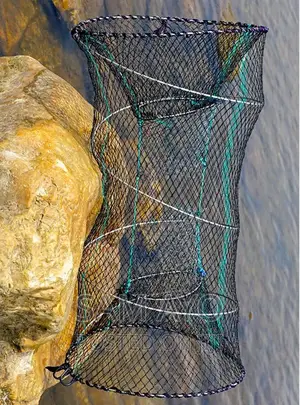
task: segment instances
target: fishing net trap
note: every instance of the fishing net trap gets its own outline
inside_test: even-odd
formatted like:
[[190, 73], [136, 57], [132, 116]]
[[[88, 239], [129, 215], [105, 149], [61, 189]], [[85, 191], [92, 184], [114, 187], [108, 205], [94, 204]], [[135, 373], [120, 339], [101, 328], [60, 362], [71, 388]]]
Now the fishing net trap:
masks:
[[263, 106], [262, 63], [267, 27], [244, 24], [168, 17], [112, 16], [92, 19], [81, 23], [72, 30], [72, 35], [86, 56], [95, 93], [93, 129], [90, 140], [92, 151], [102, 173], [103, 204], [93, 228], [86, 240], [78, 276], [78, 300], [77, 319], [72, 342], [63, 365], [48, 368], [65, 386], [77, 381], [99, 389], [149, 397], [189, 397], [207, 395], [227, 390], [241, 382], [245, 373], [240, 357], [238, 338], [239, 311], [235, 283], [235, 267], [239, 229], [238, 184], [247, 141]]

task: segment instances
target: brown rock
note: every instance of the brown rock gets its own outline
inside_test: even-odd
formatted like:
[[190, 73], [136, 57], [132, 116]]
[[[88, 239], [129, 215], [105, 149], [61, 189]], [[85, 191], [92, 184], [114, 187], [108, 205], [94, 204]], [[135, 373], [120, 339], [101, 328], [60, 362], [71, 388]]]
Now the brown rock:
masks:
[[[94, 1], [86, 0], [52, 0], [54, 4], [67, 23], [69, 27], [76, 25], [80, 21], [106, 14], [120, 14], [120, 2], [111, 0], [92, 0]], [[139, 0], [138, 4], [132, 4], [132, 0], [122, 0], [122, 14], [135, 14], [139, 13], [144, 12], [147, 6], [147, 0]]]
[[[239, 38], [239, 34], [233, 34], [226, 37], [222, 35], [218, 37], [218, 50], [223, 68], [228, 69], [228, 57], [233, 48], [234, 45]], [[220, 21], [236, 22], [236, 18], [233, 12], [230, 0], [222, 7], [221, 11]], [[234, 70], [229, 74], [228, 78], [232, 81], [239, 73], [239, 65], [234, 68]], [[221, 25], [220, 29], [224, 28]]]
[[0, 5], [0, 54], [7, 56], [20, 54], [29, 55], [40, 61], [43, 65], [63, 78], [73, 85], [80, 93], [86, 96], [87, 94], [83, 78], [86, 70], [82, 64], [84, 58], [70, 34], [67, 26], [63, 19], [60, 19], [51, 0], [47, 1], [31, 0], [1, 0]]
[[[0, 262], [1, 266], [0, 285], [0, 385], [3, 395], [7, 395], [15, 403], [37, 401], [44, 387], [44, 368], [46, 364], [61, 362], [69, 345], [74, 327], [77, 295], [74, 289], [84, 241], [101, 206], [101, 179], [98, 168], [91, 156], [87, 144], [92, 122], [92, 107], [68, 84], [32, 58], [19, 56], [0, 58]], [[56, 335], [55, 341], [46, 343]]]
[[[22, 36], [28, 25], [36, 13], [35, 2], [29, 1], [24, 2], [23, 7], [20, 7], [20, 2], [14, 0], [6, 1], [5, 0], [0, 2], [0, 18], [1, 22], [0, 29], [0, 48], [3, 53], [7, 54], [15, 49], [14, 48], [18, 43], [21, 40]], [[18, 21], [18, 24], [15, 23]]]
[[99, 12], [104, 6], [104, 0], [88, 1], [90, 0], [52, 0], [54, 4], [67, 23], [69, 27], [76, 25], [79, 21], [98, 16]]

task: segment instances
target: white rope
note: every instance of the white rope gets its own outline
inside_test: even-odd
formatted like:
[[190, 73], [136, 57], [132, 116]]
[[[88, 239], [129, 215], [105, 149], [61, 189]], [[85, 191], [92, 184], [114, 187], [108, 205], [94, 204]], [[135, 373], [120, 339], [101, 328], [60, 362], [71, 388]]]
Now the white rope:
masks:
[[[143, 296], [138, 296], [134, 294], [131, 294], [134, 296], [145, 300], [160, 301], [167, 301], [186, 298], [194, 293], [201, 287], [202, 281], [201, 279], [200, 285], [199, 283], [193, 290], [188, 293], [184, 294], [180, 296], [174, 296], [166, 298], [158, 298]], [[153, 273], [138, 277], [132, 279], [132, 284], [136, 281], [148, 278], [165, 275], [172, 274], [177, 274], [188, 273], [192, 274], [190, 270], [185, 270], [183, 271], [179, 270], [176, 270], [172, 271], [156, 273]]]
[[118, 296], [112, 295], [115, 298], [121, 301], [143, 308], [150, 310], [154, 310], [153, 311], [166, 313], [174, 315], [191, 316], [195, 316], [214, 317], [222, 315], [226, 315], [234, 313], [237, 311], [237, 308], [231, 311], [222, 312], [214, 313], [189, 313], [173, 311], [169, 311], [165, 309], [160, 309], [147, 306], [132, 302], [132, 301], [124, 299]]
[[[194, 214], [189, 213], [179, 209], [158, 199], [139, 190], [138, 191], [139, 193], [145, 196], [150, 199], [155, 201], [171, 209], [187, 216], [192, 217], [192, 218], [211, 225], [217, 226], [223, 228], [229, 228], [235, 230], [239, 229], [238, 228], [238, 227], [222, 224], [217, 223], [209, 220], [207, 220]], [[135, 191], [137, 191], [135, 187], [132, 186], [123, 180], [113, 174], [107, 169], [111, 176], [113, 177], [127, 186]]]
[[90, 322], [80, 333], [77, 339], [78, 340], [85, 332], [90, 326], [91, 325], [94, 323], [100, 318], [104, 315], [104, 313], [100, 313], [97, 317]]
[[[88, 246], [97, 241], [100, 240], [106, 236], [112, 234], [121, 230], [132, 228], [135, 225], [131, 224], [118, 228], [117, 228], [102, 235], [96, 238], [91, 241], [86, 245], [85, 245], [84, 249], [86, 249]], [[136, 225], [140, 226], [141, 225], [156, 224], [160, 223], [179, 222], [185, 222], [185, 220], [165, 220], [163, 221], [152, 221], [136, 223]]]
[[[108, 169], [107, 170], [111, 176], [135, 191], [159, 203], [185, 215], [201, 221], [208, 224], [221, 227], [221, 228], [225, 228], [238, 229], [238, 227], [221, 224], [211, 221], [204, 219], [193, 214], [191, 214], [172, 206], [145, 193], [128, 184], [128, 183], [116, 176]], [[95, 133], [97, 132], [100, 126], [112, 116], [131, 107], [131, 105], [122, 108], [112, 113], [103, 119], [96, 127], [92, 134], [91, 139], [93, 143]], [[161, 99], [148, 101], [141, 104], [142, 105], [153, 103], [159, 100], [168, 100], [174, 98], [164, 98], [166, 99]], [[134, 225], [128, 225], [128, 226], [121, 228], [115, 230], [103, 235], [103, 237], [113, 232], [133, 226]], [[87, 246], [93, 242], [90, 242]], [[144, 224], [143, 222], [139, 224]]]
[[161, 275], [170, 274], [184, 273], [188, 273], [190, 271], [184, 270], [186, 271], [177, 270], [173, 270], [175, 271], [163, 272], [157, 273], [153, 273], [138, 277], [132, 279], [132, 281], [141, 280], [143, 279], [152, 277]]
[[[99, 128], [104, 122], [108, 120], [113, 116], [119, 113], [120, 112], [130, 109], [133, 105], [128, 105], [117, 110], [107, 116], [100, 122], [96, 125], [92, 132], [91, 141], [91, 148], [93, 145], [94, 137]], [[188, 99], [183, 97], [166, 97], [168, 98], [163, 98], [151, 100], [146, 101], [139, 104], [139, 107], [142, 107], [146, 105], [163, 101], [178, 100], [198, 100], [193, 98]], [[192, 110], [187, 112], [181, 113], [165, 116], [156, 116], [155, 120], [158, 119], [170, 118], [179, 116], [186, 115], [197, 112], [199, 110], [195, 109], [197, 110]], [[209, 105], [208, 106], [201, 108], [203, 109], [208, 108], [211, 106]]]
[[182, 87], [174, 85], [170, 83], [166, 82], [163, 81], [141, 73], [129, 68], [109, 59], [109, 58], [97, 53], [97, 57], [98, 56], [115, 65], [131, 73], [133, 73], [137, 75], [147, 79], [170, 87], [179, 90], [193, 94], [201, 95], [201, 96], [218, 99], [219, 100], [250, 105], [261, 105], [261, 103], [257, 102], [233, 99], [214, 95], [209, 94], [192, 90]]
[[131, 295], [133, 296], [144, 300], [159, 301], [166, 301], [177, 300], [182, 299], [188, 297], [196, 292], [201, 287], [202, 281], [197, 287], [188, 293], [184, 294], [180, 296], [176, 296], [167, 298], [156, 298], [144, 296], [138, 296], [134, 294]]
[[107, 116], [99, 123], [94, 127], [91, 135], [90, 144], [92, 150], [93, 152], [93, 146], [95, 135], [97, 132], [100, 126], [111, 117], [116, 114], [120, 112], [130, 108], [132, 106], [130, 105], [128, 106], [126, 106], [114, 112]]

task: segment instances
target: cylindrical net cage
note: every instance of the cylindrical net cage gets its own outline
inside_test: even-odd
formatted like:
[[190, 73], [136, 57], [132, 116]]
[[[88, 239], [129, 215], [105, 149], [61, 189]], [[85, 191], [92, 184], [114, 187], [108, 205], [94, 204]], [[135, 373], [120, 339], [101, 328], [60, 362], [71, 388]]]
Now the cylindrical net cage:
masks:
[[64, 365], [59, 368], [75, 380], [102, 389], [150, 397], [186, 397], [206, 395], [227, 390], [242, 381], [245, 373], [241, 362], [238, 340], [238, 322], [239, 312], [235, 283], [235, 264], [239, 231], [238, 184], [247, 141], [263, 105], [262, 64], [266, 28], [252, 25], [178, 18], [131, 16], [113, 16], [93, 19], [81, 23], [73, 29], [72, 35], [86, 55], [95, 93], [95, 108], [91, 147], [102, 173], [103, 205], [95, 224], [86, 242], [78, 277], [78, 312], [73, 340]]

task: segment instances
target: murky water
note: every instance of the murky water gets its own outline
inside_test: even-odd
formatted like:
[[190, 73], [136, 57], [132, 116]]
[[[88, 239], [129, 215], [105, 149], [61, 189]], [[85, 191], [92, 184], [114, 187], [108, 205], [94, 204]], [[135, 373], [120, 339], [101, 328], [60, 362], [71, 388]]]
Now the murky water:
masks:
[[[240, 338], [241, 354], [247, 374], [243, 383], [229, 392], [207, 398], [168, 401], [173, 404], [254, 405], [289, 405], [298, 403], [298, 252], [298, 107], [298, 18], [298, 0], [231, 0], [234, 17], [238, 20], [267, 26], [271, 29], [267, 35], [264, 63], [264, 83], [265, 105], [248, 144], [240, 184], [240, 208], [241, 230], [238, 248], [237, 273], [237, 289], [240, 306]], [[212, 19], [219, 19], [226, 1], [174, 0], [108, 0], [104, 1], [90, 0], [87, 4], [86, 16], [118, 13], [174, 15]], [[52, 388], [45, 393], [40, 405], [57, 404], [61, 405], [78, 404], [158, 404], [163, 402], [130, 398], [89, 389], [84, 390], [85, 398], [81, 398], [75, 383], [74, 387], [66, 388], [59, 385]], [[55, 70], [74, 84], [86, 97], [91, 98], [89, 79], [83, 79], [86, 73], [82, 69], [76, 73], [66, 57], [63, 66]], [[71, 43], [61, 37], [61, 42], [67, 53], [77, 52]], [[52, 29], [55, 29], [55, 16], [50, 10]], [[57, 19], [57, 26], [62, 34], [61, 21]], [[254, 315], [249, 320], [249, 311]], [[89, 7], [93, 14], [88, 15]]]

